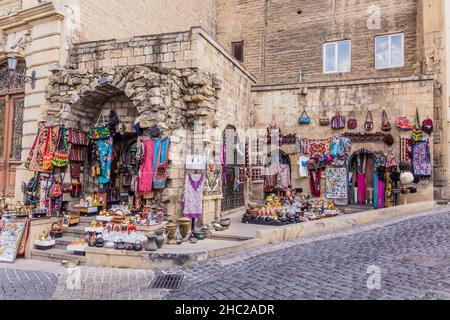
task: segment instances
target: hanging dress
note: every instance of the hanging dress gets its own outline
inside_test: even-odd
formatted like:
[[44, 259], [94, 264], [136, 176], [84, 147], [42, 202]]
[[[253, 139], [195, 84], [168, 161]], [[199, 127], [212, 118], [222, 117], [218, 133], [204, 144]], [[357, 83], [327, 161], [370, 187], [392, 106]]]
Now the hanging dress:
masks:
[[379, 196], [378, 197], [379, 189], [378, 185], [379, 181], [377, 173], [375, 173], [377, 172], [373, 173], [373, 205], [374, 209], [378, 209], [379, 205], [379, 200], [378, 202]]
[[147, 194], [152, 191], [153, 179], [154, 154], [155, 141], [156, 140], [152, 139], [151, 140], [141, 141], [144, 149], [144, 157], [143, 162], [140, 169], [139, 176], [139, 192], [142, 194]]
[[357, 171], [357, 182], [358, 190], [357, 188], [358, 196], [358, 204], [365, 204], [366, 202], [366, 178], [365, 174], [366, 156], [365, 154], [361, 154], [358, 156]]
[[310, 174], [310, 184], [311, 192], [312, 196], [319, 197], [320, 197], [320, 192], [321, 174], [321, 170], [319, 169], [309, 170]]
[[106, 184], [110, 182], [111, 165], [112, 159], [113, 143], [113, 139], [114, 138], [110, 137], [105, 139], [98, 139], [98, 150], [100, 162], [101, 171], [101, 175], [99, 177], [99, 184]]
[[203, 214], [202, 206], [203, 194], [203, 188], [205, 180], [203, 174], [187, 174], [185, 179], [184, 200], [184, 207], [183, 212], [184, 216], [191, 218], [201, 218]]

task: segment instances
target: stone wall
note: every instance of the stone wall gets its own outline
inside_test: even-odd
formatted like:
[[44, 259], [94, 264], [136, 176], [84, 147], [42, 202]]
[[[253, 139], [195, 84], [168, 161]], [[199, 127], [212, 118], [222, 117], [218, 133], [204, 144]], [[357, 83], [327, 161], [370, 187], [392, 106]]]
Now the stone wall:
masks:
[[[410, 136], [411, 132], [400, 131], [395, 125], [395, 120], [398, 115], [404, 114], [413, 118], [417, 107], [419, 111], [419, 115], [422, 121], [427, 115], [431, 117], [433, 110], [433, 80], [429, 77], [404, 77], [379, 80], [335, 82], [331, 83], [325, 82], [305, 85], [300, 88], [296, 86], [254, 86], [253, 91], [255, 122], [258, 127], [266, 127], [274, 116], [283, 134], [290, 134], [295, 133], [300, 137], [306, 137], [312, 139], [321, 139], [330, 137], [335, 134], [346, 132], [358, 132], [365, 133], [364, 126], [368, 109], [372, 113], [374, 124], [373, 132], [381, 131], [382, 110], [386, 109], [392, 128], [390, 132], [396, 141], [391, 148], [384, 144], [364, 144], [364, 148], [370, 150], [393, 150], [395, 156], [399, 159], [399, 136]], [[319, 119], [322, 113], [324, 109], [330, 119], [338, 109], [348, 120], [350, 111], [354, 111], [358, 124], [358, 128], [354, 130], [334, 130], [329, 126], [319, 126]], [[294, 187], [300, 187], [309, 192], [309, 180], [305, 178], [300, 179], [298, 169], [298, 155], [290, 156], [292, 167], [292, 182]], [[408, 196], [408, 202], [433, 199], [433, 186], [432, 179], [428, 183], [421, 185], [417, 194]], [[304, 107], [312, 121], [310, 125], [298, 125], [298, 119]], [[262, 199], [262, 184], [252, 184], [254, 200]], [[295, 152], [295, 145], [285, 145], [280, 149], [288, 153]], [[303, 88], [307, 88], [307, 95], [301, 94]], [[326, 189], [323, 178], [322, 183], [322, 193]], [[430, 137], [431, 144], [430, 148], [433, 149], [433, 138]], [[354, 145], [353, 151], [360, 146]], [[403, 203], [403, 199], [399, 202]]]
[[214, 0], [140, 0], [124, 1], [120, 0], [116, 1], [106, 0], [71, 0], [66, 2], [80, 2], [80, 21], [81, 27], [77, 35], [77, 42], [82, 42], [115, 38], [130, 37], [140, 35], [156, 34], [181, 31], [186, 30], [193, 26], [201, 26], [210, 33], [214, 35], [215, 25], [215, 5]]
[[[362, 0], [333, 1], [329, 0], [308, 1], [288, 0], [253, 0], [239, 1], [217, 0], [217, 21], [216, 34], [218, 41], [231, 51], [231, 41], [244, 41], [244, 66], [257, 77], [259, 83], [298, 83], [300, 69], [304, 70], [304, 81], [313, 81], [353, 79], [372, 77], [407, 76], [420, 71], [420, 65], [417, 61], [418, 47], [418, 0], [384, 0], [380, 1]], [[375, 70], [374, 45], [374, 37], [380, 34], [405, 32], [405, 67], [382, 70]], [[323, 75], [323, 46], [325, 42], [348, 39], [352, 41], [351, 48], [352, 61], [350, 73]], [[371, 15], [368, 9], [372, 4], [380, 8], [380, 28], [369, 29], [367, 24]]]

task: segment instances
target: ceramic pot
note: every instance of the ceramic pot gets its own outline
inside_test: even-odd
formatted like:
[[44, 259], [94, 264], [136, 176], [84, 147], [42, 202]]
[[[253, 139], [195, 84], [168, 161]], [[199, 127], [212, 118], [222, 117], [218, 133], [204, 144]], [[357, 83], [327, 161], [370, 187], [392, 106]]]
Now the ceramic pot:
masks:
[[165, 228], [167, 235], [169, 241], [174, 240], [176, 232], [177, 225], [175, 223], [171, 222], [172, 223], [168, 223]]
[[136, 240], [134, 247], [134, 250], [137, 251], [142, 251], [142, 245], [140, 240]]
[[187, 217], [183, 217], [183, 218], [178, 219], [179, 226], [180, 228], [180, 232], [183, 239], [187, 236], [190, 231], [191, 227], [191, 219]]
[[156, 240], [157, 236], [152, 234], [153, 235], [147, 235], [147, 241], [145, 245], [145, 250], [148, 251], [157, 251], [158, 247], [157, 248]]
[[155, 231], [156, 239], [156, 244], [158, 249], [160, 249], [163, 245], [165, 240], [164, 235], [164, 229], [160, 229]]
[[108, 241], [104, 244], [104, 248], [111, 249], [115, 248], [113, 247], [115, 246], [113, 241]]

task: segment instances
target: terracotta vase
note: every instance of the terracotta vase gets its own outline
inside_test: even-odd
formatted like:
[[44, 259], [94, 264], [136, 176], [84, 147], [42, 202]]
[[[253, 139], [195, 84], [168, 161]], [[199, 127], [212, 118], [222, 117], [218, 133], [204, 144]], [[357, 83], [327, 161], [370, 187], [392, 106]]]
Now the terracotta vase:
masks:
[[181, 235], [183, 239], [189, 234], [191, 227], [191, 219], [186, 217], [185, 217], [178, 219], [178, 222], [180, 230]]
[[174, 240], [177, 226], [175, 223], [171, 222], [172, 223], [168, 223], [165, 228], [166, 230], [167, 236], [169, 241]]
[[165, 240], [164, 235], [164, 229], [160, 229], [155, 231], [156, 237], [156, 244], [158, 249], [160, 249], [163, 245]]

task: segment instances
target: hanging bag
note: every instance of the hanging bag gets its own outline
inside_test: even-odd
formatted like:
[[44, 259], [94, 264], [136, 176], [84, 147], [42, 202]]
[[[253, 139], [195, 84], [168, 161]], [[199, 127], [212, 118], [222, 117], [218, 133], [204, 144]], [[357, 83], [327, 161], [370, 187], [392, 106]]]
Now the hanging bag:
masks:
[[60, 182], [56, 179], [55, 178], [53, 174], [52, 176], [53, 184], [51, 185], [49, 193], [50, 197], [54, 199], [61, 197], [63, 193], [62, 190]]
[[382, 115], [382, 128], [380, 128], [384, 131], [390, 131], [391, 129], [391, 125], [388, 119], [388, 116], [385, 110], [383, 110]]
[[[107, 138], [111, 136], [110, 128], [108, 124], [105, 120], [103, 113], [101, 113], [94, 127], [90, 129], [90, 133], [89, 134], [90, 138], [95, 140]], [[100, 119], [102, 120], [100, 123]]]
[[42, 169], [45, 171], [51, 171], [53, 168], [53, 154], [47, 153], [48, 151], [48, 145], [52, 138], [52, 129], [50, 126], [48, 129], [48, 133], [46, 139], [44, 148], [43, 152], [42, 165]]
[[414, 127], [414, 123], [410, 118], [403, 115], [396, 117], [396, 125], [399, 129], [404, 130], [412, 130]]
[[87, 146], [89, 143], [89, 139], [86, 133], [82, 131], [79, 129], [74, 129], [72, 128], [68, 130], [68, 136], [67, 138], [69, 143], [73, 144], [71, 145], [82, 146]]
[[354, 111], [351, 111], [350, 114], [349, 119], [347, 124], [347, 128], [351, 130], [356, 129], [357, 127], [357, 120], [355, 116]]
[[319, 119], [319, 124], [322, 126], [328, 126], [330, 124], [330, 120], [325, 110], [323, 110], [322, 115]]
[[372, 116], [371, 111], [368, 111], [366, 117], [366, 119], [364, 127], [366, 131], [372, 131], [374, 127], [373, 120]]
[[422, 123], [422, 130], [428, 134], [430, 134], [432, 133], [434, 129], [434, 125], [432, 119], [430, 119], [427, 115], [427, 117]]
[[345, 118], [343, 115], [342, 116], [338, 110], [335, 115], [332, 117], [331, 124], [332, 129], [341, 129], [345, 128]]
[[300, 118], [298, 119], [298, 123], [301, 124], [308, 124], [312, 121], [311, 120], [306, 111], [307, 110], [303, 110], [303, 111]]
[[414, 122], [414, 127], [412, 131], [411, 138], [414, 142], [418, 142], [422, 141], [423, 133], [420, 124], [418, 110], [416, 107], [416, 116]]
[[57, 148], [55, 151], [54, 156], [52, 161], [54, 167], [64, 168], [65, 167], [69, 164], [69, 160], [68, 145], [66, 131], [64, 125], [61, 125], [59, 136], [57, 144]]

